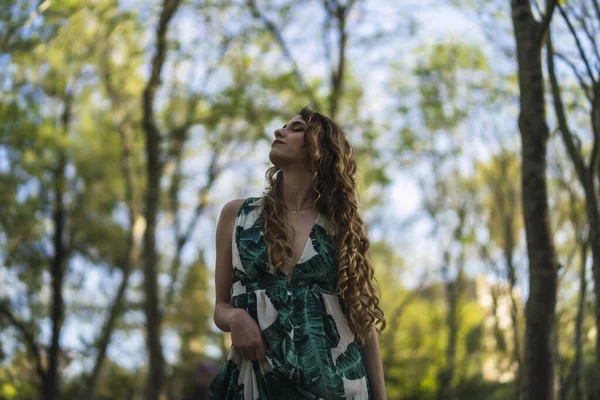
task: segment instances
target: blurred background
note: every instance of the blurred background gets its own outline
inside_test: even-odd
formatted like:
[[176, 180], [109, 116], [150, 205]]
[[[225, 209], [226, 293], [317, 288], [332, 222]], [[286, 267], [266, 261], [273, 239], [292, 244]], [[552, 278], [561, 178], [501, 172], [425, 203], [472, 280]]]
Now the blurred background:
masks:
[[[216, 220], [226, 201], [262, 194], [273, 132], [307, 105], [337, 121], [348, 133], [359, 167], [359, 193], [387, 325], [379, 340], [389, 399], [522, 399], [526, 366], [547, 371], [542, 385], [557, 399], [598, 399], [597, 304], [592, 276], [600, 277], [597, 140], [600, 136], [600, 9], [598, 0], [538, 1], [499, 0], [459, 1], [313, 0], [0, 0], [0, 399], [205, 399], [207, 385], [224, 363], [231, 341], [213, 325]], [[521, 171], [535, 171], [538, 183], [546, 176], [547, 190], [534, 185], [522, 194]], [[523, 215], [532, 212], [528, 249]], [[541, 342], [545, 361], [528, 357]], [[514, 29], [512, 15], [522, 16], [520, 29]]]

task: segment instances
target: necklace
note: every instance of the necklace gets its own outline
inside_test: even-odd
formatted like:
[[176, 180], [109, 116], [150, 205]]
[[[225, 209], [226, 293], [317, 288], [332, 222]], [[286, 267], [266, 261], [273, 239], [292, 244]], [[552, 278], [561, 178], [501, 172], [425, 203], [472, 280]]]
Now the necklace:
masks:
[[314, 207], [314, 205], [306, 208], [295, 210], [289, 210], [287, 211], [291, 214], [295, 214], [299, 211], [307, 209]]

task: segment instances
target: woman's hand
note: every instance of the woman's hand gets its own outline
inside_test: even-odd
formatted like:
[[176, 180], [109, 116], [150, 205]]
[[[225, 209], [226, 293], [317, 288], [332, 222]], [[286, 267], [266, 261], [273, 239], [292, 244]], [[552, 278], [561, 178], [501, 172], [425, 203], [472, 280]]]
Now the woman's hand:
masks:
[[255, 320], [244, 309], [236, 309], [230, 317], [230, 326], [232, 343], [233, 347], [237, 348], [245, 359], [252, 360], [265, 360], [265, 345], [260, 328]]

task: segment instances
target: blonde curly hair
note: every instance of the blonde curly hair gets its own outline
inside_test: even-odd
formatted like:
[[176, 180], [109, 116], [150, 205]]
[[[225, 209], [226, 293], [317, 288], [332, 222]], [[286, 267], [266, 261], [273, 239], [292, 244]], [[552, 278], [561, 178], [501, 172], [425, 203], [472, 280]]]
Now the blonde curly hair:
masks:
[[[355, 177], [357, 166], [353, 158], [353, 148], [347, 140], [343, 131], [335, 122], [305, 106], [299, 114], [307, 125], [304, 136], [309, 155], [305, 165], [312, 174], [313, 185], [317, 195], [315, 206], [318, 211], [328, 219], [329, 226], [333, 227], [335, 240], [338, 251], [338, 275], [337, 290], [344, 302], [349, 325], [359, 342], [363, 344], [369, 340], [373, 324], [379, 334], [385, 329], [386, 323], [375, 288], [376, 281], [373, 268], [368, 251], [370, 242], [366, 235], [362, 218], [359, 216]], [[268, 254], [269, 262], [280, 270], [292, 268], [292, 249], [288, 243], [288, 225], [284, 218], [288, 208], [280, 201], [283, 175], [277, 166], [271, 166], [266, 173], [267, 186], [263, 196], [264, 239], [268, 245]]]

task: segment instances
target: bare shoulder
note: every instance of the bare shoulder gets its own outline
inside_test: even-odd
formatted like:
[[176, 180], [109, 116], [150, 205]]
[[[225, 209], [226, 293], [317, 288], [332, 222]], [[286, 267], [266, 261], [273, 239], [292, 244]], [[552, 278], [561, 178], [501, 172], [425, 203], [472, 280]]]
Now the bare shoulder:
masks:
[[234, 199], [229, 201], [224, 205], [222, 209], [222, 213], [227, 213], [225, 214], [232, 215], [230, 214], [236, 215], [242, 205], [246, 199], [247, 198], [237, 198], [239, 199]]
[[223, 223], [232, 223], [235, 219], [240, 208], [246, 199], [244, 198], [237, 198], [239, 199], [234, 199], [227, 202], [222, 208], [219, 219]]

